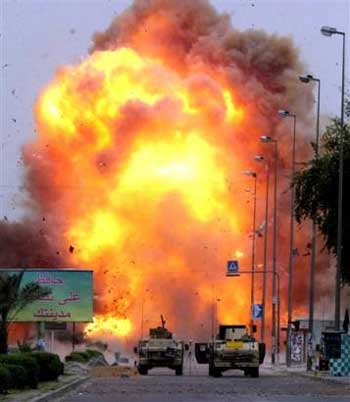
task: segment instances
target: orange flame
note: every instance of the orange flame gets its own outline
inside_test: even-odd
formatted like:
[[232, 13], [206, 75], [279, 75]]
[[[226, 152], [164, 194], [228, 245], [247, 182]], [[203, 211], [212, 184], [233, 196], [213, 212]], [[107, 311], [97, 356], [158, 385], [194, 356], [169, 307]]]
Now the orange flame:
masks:
[[131, 330], [131, 324], [130, 320], [126, 319], [122, 319], [110, 316], [102, 316], [94, 318], [93, 322], [87, 325], [84, 332], [88, 336], [97, 332], [97, 333], [102, 334], [100, 333], [108, 334], [112, 333], [120, 337], [123, 337], [129, 334]]
[[[240, 194], [244, 156], [229, 147], [232, 141], [241, 141], [242, 130], [254, 131], [247, 118], [249, 107], [237, 104], [235, 90], [226, 83], [224, 78], [207, 71], [184, 75], [167, 66], [163, 60], [139, 55], [136, 50], [124, 47], [113, 50], [95, 52], [78, 65], [61, 68], [53, 81], [40, 96], [36, 111], [39, 136], [34, 145], [37, 155], [51, 161], [50, 179], [57, 194], [54, 210], [61, 219], [66, 245], [75, 245], [70, 261], [77, 266], [91, 267], [95, 270], [96, 314], [95, 321], [87, 326], [86, 333], [91, 336], [109, 332], [121, 337], [139, 330], [139, 319], [150, 325], [155, 323], [159, 314], [165, 312], [172, 325], [180, 328], [186, 314], [198, 315], [198, 322], [204, 322], [216, 293], [221, 299], [217, 314], [222, 321], [247, 320], [247, 278], [235, 279], [241, 286], [233, 289], [233, 283], [224, 280], [225, 261], [233, 257], [235, 243], [242, 242], [247, 230], [246, 224], [250, 212]], [[246, 258], [245, 245], [243, 251], [235, 251], [236, 258]], [[141, 307], [145, 316], [140, 318]]]

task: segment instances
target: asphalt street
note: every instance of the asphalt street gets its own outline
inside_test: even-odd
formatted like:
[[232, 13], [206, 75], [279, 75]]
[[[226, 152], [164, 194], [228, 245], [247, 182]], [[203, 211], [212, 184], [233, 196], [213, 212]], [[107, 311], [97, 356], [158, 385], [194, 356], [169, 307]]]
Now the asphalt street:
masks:
[[227, 372], [222, 378], [212, 378], [202, 373], [196, 372], [189, 376], [188, 372], [182, 377], [175, 376], [171, 371], [163, 370], [152, 370], [148, 376], [142, 376], [119, 378], [93, 378], [58, 401], [65, 402], [195, 402], [290, 402], [350, 402], [350, 389], [349, 385], [329, 383], [319, 380], [302, 377], [298, 375], [282, 372], [274, 372], [267, 369], [263, 369], [259, 378], [246, 378], [238, 371]]

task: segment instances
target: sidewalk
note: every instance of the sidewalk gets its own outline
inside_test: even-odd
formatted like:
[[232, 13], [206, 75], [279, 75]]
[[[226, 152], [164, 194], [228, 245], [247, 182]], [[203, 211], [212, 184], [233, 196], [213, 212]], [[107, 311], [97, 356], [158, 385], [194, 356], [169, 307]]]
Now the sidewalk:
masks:
[[277, 372], [285, 373], [289, 373], [292, 375], [300, 376], [316, 380], [332, 383], [344, 384], [350, 387], [350, 376], [342, 377], [332, 376], [329, 371], [306, 371], [306, 364], [294, 366], [288, 368], [284, 363], [276, 367], [268, 363], [263, 365], [263, 368], [271, 370]]
[[50, 382], [40, 383], [38, 389], [31, 389], [20, 391], [13, 391], [6, 395], [0, 395], [0, 402], [44, 402], [52, 400], [52, 398], [57, 397], [65, 393], [74, 388], [89, 378], [88, 376], [76, 375], [64, 375], [59, 377], [58, 381], [54, 381]]

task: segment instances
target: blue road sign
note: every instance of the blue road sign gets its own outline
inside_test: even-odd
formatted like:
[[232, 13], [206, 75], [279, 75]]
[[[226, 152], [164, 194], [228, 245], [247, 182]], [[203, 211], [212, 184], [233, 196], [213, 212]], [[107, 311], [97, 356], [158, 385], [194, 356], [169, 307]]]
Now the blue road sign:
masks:
[[261, 319], [263, 315], [263, 305], [261, 304], [254, 304], [252, 307], [252, 318], [255, 319]]
[[227, 275], [233, 275], [231, 276], [238, 275], [239, 275], [239, 264], [237, 260], [230, 260], [228, 261], [227, 262]]

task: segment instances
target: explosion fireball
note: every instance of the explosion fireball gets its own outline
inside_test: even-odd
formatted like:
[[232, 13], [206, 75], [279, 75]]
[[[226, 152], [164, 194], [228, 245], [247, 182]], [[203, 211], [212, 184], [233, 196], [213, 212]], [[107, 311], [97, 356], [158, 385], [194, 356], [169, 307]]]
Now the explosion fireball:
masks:
[[[123, 47], [112, 51], [96, 51], [80, 65], [62, 69], [40, 98], [37, 108], [38, 123], [41, 145], [46, 145], [60, 162], [52, 173], [52, 185], [69, 189], [69, 200], [63, 200], [64, 215], [71, 223], [64, 234], [66, 241], [77, 249], [72, 261], [79, 266], [92, 266], [100, 279], [101, 270], [110, 272], [106, 280], [121, 268], [122, 281], [118, 286], [126, 287], [128, 295], [116, 300], [116, 289], [103, 296], [106, 312], [126, 314], [142, 288], [143, 280], [136, 275], [140, 268], [148, 275], [162, 276], [161, 269], [186, 274], [196, 266], [184, 261], [188, 251], [178, 246], [172, 247], [159, 260], [150, 249], [160, 241], [157, 225], [158, 208], [167, 208], [166, 203], [176, 203], [184, 215], [177, 224], [184, 227], [190, 222], [194, 226], [211, 225], [219, 218], [225, 219], [227, 227], [234, 233], [239, 232], [240, 222], [227, 189], [228, 166], [221, 162], [224, 158], [223, 151], [212, 139], [215, 132], [224, 134], [234, 125], [243, 124], [244, 110], [233, 102], [234, 92], [207, 74], [183, 78], [175, 71], [170, 69], [160, 60], [139, 56], [135, 50]], [[96, 318], [95, 324], [88, 326], [88, 332], [113, 327], [118, 335], [126, 335], [132, 328], [128, 321], [111, 316]], [[126, 260], [138, 259], [136, 251], [142, 239], [144, 243], [141, 262], [142, 267], [124, 268]], [[167, 235], [171, 244], [171, 226]], [[102, 257], [108, 254], [108, 262]], [[146, 248], [150, 255], [145, 257]], [[78, 199], [90, 201], [81, 203]]]
[[[215, 320], [222, 322], [248, 322], [249, 282], [248, 277], [227, 281], [224, 277], [226, 260], [239, 256], [242, 265], [249, 268], [250, 254], [251, 201], [243, 189], [250, 184], [241, 172], [253, 164], [252, 158], [259, 149], [258, 139], [265, 131], [279, 137], [283, 129], [274, 111], [285, 105], [294, 109], [302, 121], [311, 107], [310, 89], [297, 85], [298, 72], [302, 71], [297, 52], [289, 39], [270, 36], [260, 31], [239, 32], [234, 30], [227, 15], [220, 15], [204, 0], [136, 0], [130, 9], [116, 18], [105, 33], [96, 34], [90, 54], [79, 64], [58, 68], [54, 78], [40, 95], [35, 109], [37, 136], [23, 151], [27, 167], [27, 188], [38, 212], [46, 218], [45, 247], [54, 250], [53, 243], [60, 245], [60, 259], [60, 265], [93, 268], [95, 281], [95, 320], [85, 330], [90, 337], [108, 331], [120, 337], [138, 336], [142, 311], [142, 327], [156, 324], [161, 312], [165, 315], [171, 327], [184, 336], [208, 335], [213, 324], [212, 305], [215, 304]], [[262, 205], [264, 188], [262, 182], [258, 187], [258, 202]], [[281, 148], [281, 165], [285, 158]]]

